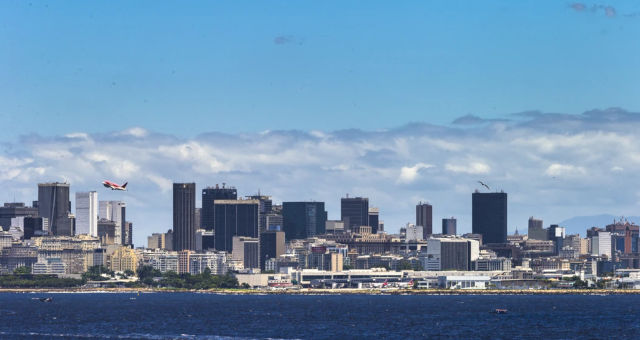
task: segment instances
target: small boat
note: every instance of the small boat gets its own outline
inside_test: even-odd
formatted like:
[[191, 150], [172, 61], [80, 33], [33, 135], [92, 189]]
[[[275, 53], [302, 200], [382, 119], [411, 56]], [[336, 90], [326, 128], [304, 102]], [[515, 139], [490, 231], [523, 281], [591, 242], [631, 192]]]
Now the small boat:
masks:
[[497, 314], [507, 314], [508, 312], [508, 310], [506, 309], [496, 309], [492, 311], [492, 313]]
[[52, 298], [50, 297], [45, 297], [47, 298], [42, 297], [40, 298], [38, 298], [40, 302], [52, 302]]

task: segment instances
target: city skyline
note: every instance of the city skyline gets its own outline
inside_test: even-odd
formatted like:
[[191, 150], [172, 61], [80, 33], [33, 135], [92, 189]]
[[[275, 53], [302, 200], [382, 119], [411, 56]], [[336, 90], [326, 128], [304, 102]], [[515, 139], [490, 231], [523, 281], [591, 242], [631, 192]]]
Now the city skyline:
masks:
[[[484, 188], [476, 181], [481, 180], [490, 186], [492, 191], [501, 189], [510, 194], [509, 232], [526, 229], [529, 216], [544, 218], [546, 224], [559, 223], [572, 217], [605, 214], [617, 216], [637, 216], [640, 209], [637, 194], [626, 183], [635, 182], [640, 165], [634, 151], [640, 144], [635, 137], [635, 128], [640, 125], [640, 114], [615, 108], [577, 115], [529, 113], [498, 121], [467, 117], [456, 122], [453, 127], [414, 123], [383, 131], [348, 130], [331, 132], [277, 131], [242, 135], [210, 134], [188, 139], [181, 139], [141, 129], [132, 129], [104, 134], [75, 134], [58, 137], [26, 136], [18, 143], [8, 144], [2, 157], [5, 167], [0, 172], [5, 189], [0, 198], [4, 202], [18, 201], [28, 203], [38, 197], [33, 183], [68, 180], [71, 184], [71, 193], [97, 190], [101, 200], [125, 200], [129, 207], [129, 219], [135, 223], [134, 242], [143, 242], [142, 235], [171, 229], [171, 186], [173, 182], [190, 181], [197, 183], [197, 190], [225, 182], [238, 188], [238, 196], [252, 195], [260, 191], [277, 201], [325, 201], [329, 219], [340, 219], [340, 198], [346, 195], [368, 197], [372, 206], [380, 208], [380, 217], [391, 234], [414, 219], [415, 203], [422, 201], [433, 205], [433, 220], [456, 216], [460, 233], [471, 231], [471, 202], [469, 193]], [[100, 182], [107, 179], [130, 181], [127, 192], [115, 192], [101, 188]], [[195, 205], [201, 206], [199, 193]]]

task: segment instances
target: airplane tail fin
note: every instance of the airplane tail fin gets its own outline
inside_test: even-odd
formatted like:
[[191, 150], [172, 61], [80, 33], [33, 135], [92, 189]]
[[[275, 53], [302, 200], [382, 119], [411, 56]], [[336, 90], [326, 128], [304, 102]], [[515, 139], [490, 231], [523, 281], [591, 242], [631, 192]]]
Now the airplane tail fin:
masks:
[[129, 182], [125, 182], [122, 186], [122, 188], [126, 188], [126, 187], [128, 183]]

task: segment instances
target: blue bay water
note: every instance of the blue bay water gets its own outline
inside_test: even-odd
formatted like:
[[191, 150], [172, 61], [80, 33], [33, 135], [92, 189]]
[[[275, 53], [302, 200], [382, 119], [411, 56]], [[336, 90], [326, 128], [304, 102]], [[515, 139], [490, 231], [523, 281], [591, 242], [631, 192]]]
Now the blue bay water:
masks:
[[[438, 296], [384, 296], [350, 295], [336, 296], [250, 295], [244, 296], [186, 293], [154, 293], [134, 294], [88, 293], [42, 294], [0, 293], [0, 339], [76, 338], [189, 339], [250, 338], [346, 339], [353, 338], [432, 338], [490, 339], [535, 338], [541, 339], [640, 338], [640, 295], [603, 296], [564, 295], [560, 296], [531, 295], [515, 296], [456, 295]], [[53, 296], [53, 302], [47, 304], [31, 298]], [[496, 308], [507, 308], [509, 313], [501, 315], [489, 313]]]

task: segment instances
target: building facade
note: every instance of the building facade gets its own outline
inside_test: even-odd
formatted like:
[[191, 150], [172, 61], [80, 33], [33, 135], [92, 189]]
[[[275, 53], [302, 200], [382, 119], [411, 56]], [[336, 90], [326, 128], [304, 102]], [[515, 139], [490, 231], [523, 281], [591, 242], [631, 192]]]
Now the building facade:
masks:
[[241, 236], [255, 238], [259, 238], [259, 202], [256, 200], [217, 200], [214, 202], [215, 210], [215, 247], [217, 251], [233, 252], [233, 236]]
[[186, 250], [195, 250], [195, 203], [196, 183], [173, 183], [173, 241], [174, 245], [173, 249], [177, 251]]
[[431, 205], [427, 203], [420, 202], [416, 207], [416, 226], [423, 226], [423, 239], [427, 239], [431, 235], [433, 234], [432, 215], [433, 214]]
[[38, 184], [38, 216], [48, 218], [50, 231], [53, 235], [60, 236], [72, 236], [75, 234], [74, 225], [74, 219], [70, 217], [71, 211], [71, 204], [69, 198], [70, 185], [67, 183], [61, 183], [56, 182], [52, 183], [42, 183]]
[[482, 235], [483, 244], [502, 243], [507, 243], [507, 194], [503, 192], [497, 193], [481, 193], [476, 191], [472, 195], [472, 233]]
[[97, 238], [98, 207], [98, 193], [94, 190], [89, 192], [76, 192], [76, 208], [75, 212], [76, 220], [76, 234], [86, 234]]
[[358, 197], [347, 197], [341, 199], [341, 219], [345, 224], [346, 229], [350, 230], [354, 227], [362, 226], [364, 225], [369, 226], [369, 202], [368, 198]]
[[283, 202], [283, 229], [287, 240], [304, 239], [325, 233], [326, 227], [327, 215], [324, 202]]

